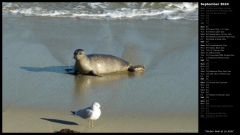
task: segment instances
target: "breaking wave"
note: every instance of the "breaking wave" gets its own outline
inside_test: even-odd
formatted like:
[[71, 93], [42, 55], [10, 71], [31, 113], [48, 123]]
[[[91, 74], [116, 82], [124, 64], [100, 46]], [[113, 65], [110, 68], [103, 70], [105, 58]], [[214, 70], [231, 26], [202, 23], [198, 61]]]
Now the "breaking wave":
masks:
[[51, 2], [26, 2], [22, 3], [18, 2], [11, 3], [4, 2], [2, 5], [2, 10], [3, 16], [32, 16], [55, 17], [66, 17], [77, 18], [100, 19], [147, 19], [151, 18], [160, 19], [167, 19], [176, 20], [181, 19], [194, 20], [198, 20], [198, 3], [194, 2], [105, 2], [101, 3], [97, 2], [68, 2], [70, 3], [64, 2], [53, 3]]

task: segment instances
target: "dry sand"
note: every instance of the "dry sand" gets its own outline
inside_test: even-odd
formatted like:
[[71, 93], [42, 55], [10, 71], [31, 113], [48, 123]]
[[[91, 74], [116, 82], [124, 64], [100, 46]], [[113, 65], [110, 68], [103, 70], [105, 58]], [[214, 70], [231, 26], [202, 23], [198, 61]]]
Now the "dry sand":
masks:
[[[162, 116], [155, 118], [150, 116], [148, 120], [143, 117], [133, 117], [129, 118], [127, 117], [123, 118], [102, 116], [98, 121], [94, 121], [94, 128], [88, 127], [88, 120], [82, 119], [78, 117], [72, 116], [70, 112], [66, 112], [49, 110], [41, 110], [25, 108], [19, 108], [13, 107], [15, 108], [9, 108], [3, 112], [3, 122], [4, 120], [3, 128], [3, 132], [18, 133], [23, 132], [30, 133], [28, 132], [39, 133], [39, 132], [48, 133], [55, 132], [60, 130], [66, 128], [81, 132], [160, 132], [158, 131], [165, 132], [197, 132], [197, 130], [194, 131], [193, 129], [197, 129], [196, 124], [190, 124], [196, 122], [196, 118], [190, 115], [180, 116], [182, 117], [172, 115], [172, 118]], [[153, 123], [150, 125], [146, 123]]]

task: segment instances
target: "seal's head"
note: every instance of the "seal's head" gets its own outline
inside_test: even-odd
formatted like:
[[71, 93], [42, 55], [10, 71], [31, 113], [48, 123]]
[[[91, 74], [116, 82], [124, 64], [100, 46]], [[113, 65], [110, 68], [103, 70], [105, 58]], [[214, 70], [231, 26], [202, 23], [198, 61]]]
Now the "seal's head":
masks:
[[74, 52], [74, 59], [78, 60], [85, 56], [86, 56], [86, 55], [83, 49], [76, 49]]

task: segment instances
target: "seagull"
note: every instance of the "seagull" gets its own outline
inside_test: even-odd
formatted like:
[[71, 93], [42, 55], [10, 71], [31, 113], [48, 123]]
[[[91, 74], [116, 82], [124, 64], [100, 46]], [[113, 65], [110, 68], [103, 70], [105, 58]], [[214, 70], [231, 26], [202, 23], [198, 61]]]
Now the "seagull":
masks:
[[84, 119], [88, 119], [88, 125], [90, 128], [90, 123], [91, 121], [91, 125], [92, 129], [94, 127], [93, 124], [93, 120], [95, 120], [99, 119], [100, 115], [101, 115], [101, 111], [100, 109], [101, 105], [97, 102], [94, 102], [92, 105], [92, 106], [84, 108], [85, 109], [81, 109], [77, 111], [71, 111], [73, 115], [79, 116], [80, 117]]

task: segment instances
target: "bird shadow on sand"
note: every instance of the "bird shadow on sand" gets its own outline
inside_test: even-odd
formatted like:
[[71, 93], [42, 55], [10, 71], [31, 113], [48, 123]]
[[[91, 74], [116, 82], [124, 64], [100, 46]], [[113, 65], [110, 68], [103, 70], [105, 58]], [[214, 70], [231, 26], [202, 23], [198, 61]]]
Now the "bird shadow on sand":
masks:
[[56, 119], [44, 118], [40, 118], [40, 119], [52, 122], [57, 123], [63, 124], [66, 125], [79, 125], [77, 123], [69, 121], [62, 120]]
[[73, 66], [56, 66], [40, 67], [23, 67], [23, 66], [19, 68], [23, 69], [27, 71], [34, 72], [51, 72], [56, 73], [69, 74], [73, 74], [71, 75], [75, 74], [73, 72]]

